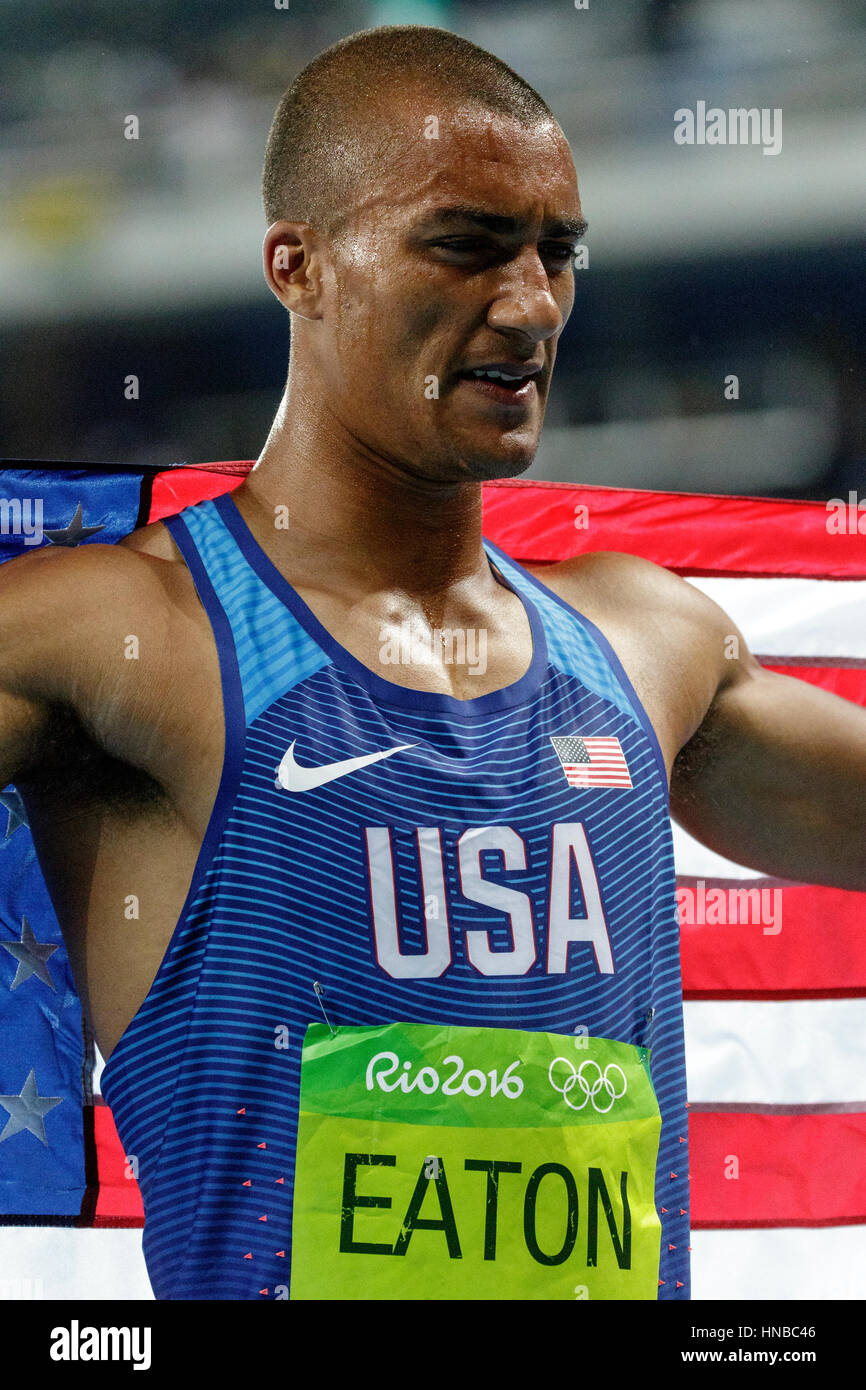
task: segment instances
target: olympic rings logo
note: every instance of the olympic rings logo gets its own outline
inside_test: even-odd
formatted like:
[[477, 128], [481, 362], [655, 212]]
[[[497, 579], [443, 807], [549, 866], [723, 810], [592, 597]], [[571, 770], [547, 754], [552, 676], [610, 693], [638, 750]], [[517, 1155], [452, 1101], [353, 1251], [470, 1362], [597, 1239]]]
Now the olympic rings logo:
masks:
[[[581, 1111], [589, 1102], [597, 1113], [608, 1113], [616, 1101], [625, 1095], [627, 1088], [626, 1076], [622, 1069], [613, 1062], [607, 1064], [603, 1071], [597, 1062], [587, 1058], [577, 1068], [567, 1057], [557, 1057], [550, 1064], [548, 1075], [551, 1086], [562, 1094], [566, 1104], [574, 1111]], [[570, 1072], [563, 1084], [557, 1084], [553, 1076], [553, 1070], [557, 1063], [562, 1063]], [[569, 1094], [576, 1086], [583, 1097], [578, 1105], [569, 1100]], [[616, 1085], [617, 1077], [621, 1079], [621, 1089]], [[607, 1098], [607, 1104], [600, 1103], [600, 1099]]]

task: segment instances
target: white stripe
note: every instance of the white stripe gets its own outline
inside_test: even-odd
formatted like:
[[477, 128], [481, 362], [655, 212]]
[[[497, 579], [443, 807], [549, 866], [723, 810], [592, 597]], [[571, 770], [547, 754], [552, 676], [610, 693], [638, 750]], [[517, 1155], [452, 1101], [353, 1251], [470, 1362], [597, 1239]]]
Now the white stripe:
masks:
[[[855, 1300], [866, 1298], [866, 1232], [862, 1225], [845, 1227], [758, 1229], [725, 1231], [703, 1230], [692, 1231], [692, 1296], [694, 1300], [842, 1299]], [[0, 1300], [44, 1299], [81, 1300], [154, 1300], [141, 1257], [141, 1230], [95, 1230], [60, 1228], [0, 1227]], [[777, 1317], [759, 1320], [751, 1315], [740, 1320], [756, 1326], [779, 1321]], [[717, 1348], [723, 1343], [706, 1340], [689, 1345]], [[812, 1344], [806, 1338], [795, 1345], [807, 1348]], [[755, 1346], [771, 1344], [755, 1339]]]
[[[686, 1001], [684, 1008], [689, 1101], [782, 1104], [866, 1101], [866, 998], [780, 1001]], [[820, 938], [816, 930], [815, 949], [820, 952]]]
[[830, 580], [798, 578], [739, 578], [689, 577], [688, 581], [715, 601], [733, 620], [742, 632], [751, 651], [760, 656], [786, 655], [866, 658], [866, 580]]
[[[860, 1300], [866, 1297], [866, 1228], [860, 1225], [820, 1228], [786, 1228], [719, 1231], [704, 1230], [692, 1231], [692, 1300], [754, 1300], [757, 1306], [729, 1319], [726, 1325], [738, 1327], [741, 1322], [759, 1328], [770, 1325], [810, 1325], [808, 1316], [782, 1317], [777, 1310], [770, 1314], [763, 1312], [761, 1300]], [[816, 1350], [820, 1361], [820, 1334], [814, 1338], [762, 1339], [757, 1335], [745, 1344], [763, 1350]], [[704, 1338], [684, 1341], [684, 1349], [717, 1349], [729, 1343], [714, 1339]], [[735, 1337], [730, 1344], [739, 1345]]]
[[147, 1275], [141, 1248], [142, 1229], [100, 1229], [52, 1227], [0, 1227], [0, 1299], [79, 1300], [153, 1300], [154, 1296]]
[[91, 1086], [92, 1092], [95, 1096], [101, 1094], [101, 1078], [105, 1062], [99, 1049], [94, 1041], [95, 1064], [92, 1074]]

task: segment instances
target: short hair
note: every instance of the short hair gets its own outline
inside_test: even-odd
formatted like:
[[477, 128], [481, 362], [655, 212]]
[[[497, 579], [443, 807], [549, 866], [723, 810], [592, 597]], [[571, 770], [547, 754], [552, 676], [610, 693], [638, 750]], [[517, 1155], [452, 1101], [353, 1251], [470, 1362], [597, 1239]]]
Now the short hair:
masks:
[[360, 31], [341, 40], [320, 53], [299, 74], [280, 100], [268, 137], [262, 183], [264, 209], [268, 225], [278, 220], [304, 222], [331, 234], [351, 205], [353, 193], [363, 178], [375, 178], [376, 170], [388, 166], [391, 134], [380, 118], [389, 95], [422, 85], [435, 99], [441, 97], [503, 113], [527, 127], [542, 122], [558, 123], [542, 97], [505, 62], [466, 39], [441, 28], [416, 25], [390, 25]]

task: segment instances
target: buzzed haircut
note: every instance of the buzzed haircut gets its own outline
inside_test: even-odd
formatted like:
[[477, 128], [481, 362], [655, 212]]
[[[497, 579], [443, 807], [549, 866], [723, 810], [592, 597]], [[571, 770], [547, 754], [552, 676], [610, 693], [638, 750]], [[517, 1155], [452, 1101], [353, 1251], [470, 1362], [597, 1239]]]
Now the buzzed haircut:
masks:
[[540, 95], [506, 63], [475, 44], [444, 29], [415, 25], [391, 25], [360, 31], [337, 42], [318, 55], [299, 74], [280, 101], [269, 133], [263, 175], [263, 203], [268, 225], [279, 219], [305, 223], [332, 235], [352, 206], [354, 192], [365, 178], [375, 186], [376, 172], [387, 167], [394, 134], [387, 107], [388, 99], [404, 90], [429, 91], [431, 114], [442, 111], [442, 98], [460, 106], [474, 105], [509, 116], [525, 127], [557, 120]]

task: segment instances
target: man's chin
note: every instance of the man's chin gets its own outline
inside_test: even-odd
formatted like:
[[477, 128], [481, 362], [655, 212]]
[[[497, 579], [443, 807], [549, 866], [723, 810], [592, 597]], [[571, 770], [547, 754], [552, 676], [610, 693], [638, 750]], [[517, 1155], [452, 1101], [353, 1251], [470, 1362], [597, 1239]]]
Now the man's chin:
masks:
[[477, 481], [486, 481], [520, 476], [531, 466], [537, 453], [538, 441], [518, 444], [513, 441], [503, 441], [500, 447], [483, 450], [476, 448], [464, 451], [461, 461], [467, 476]]

